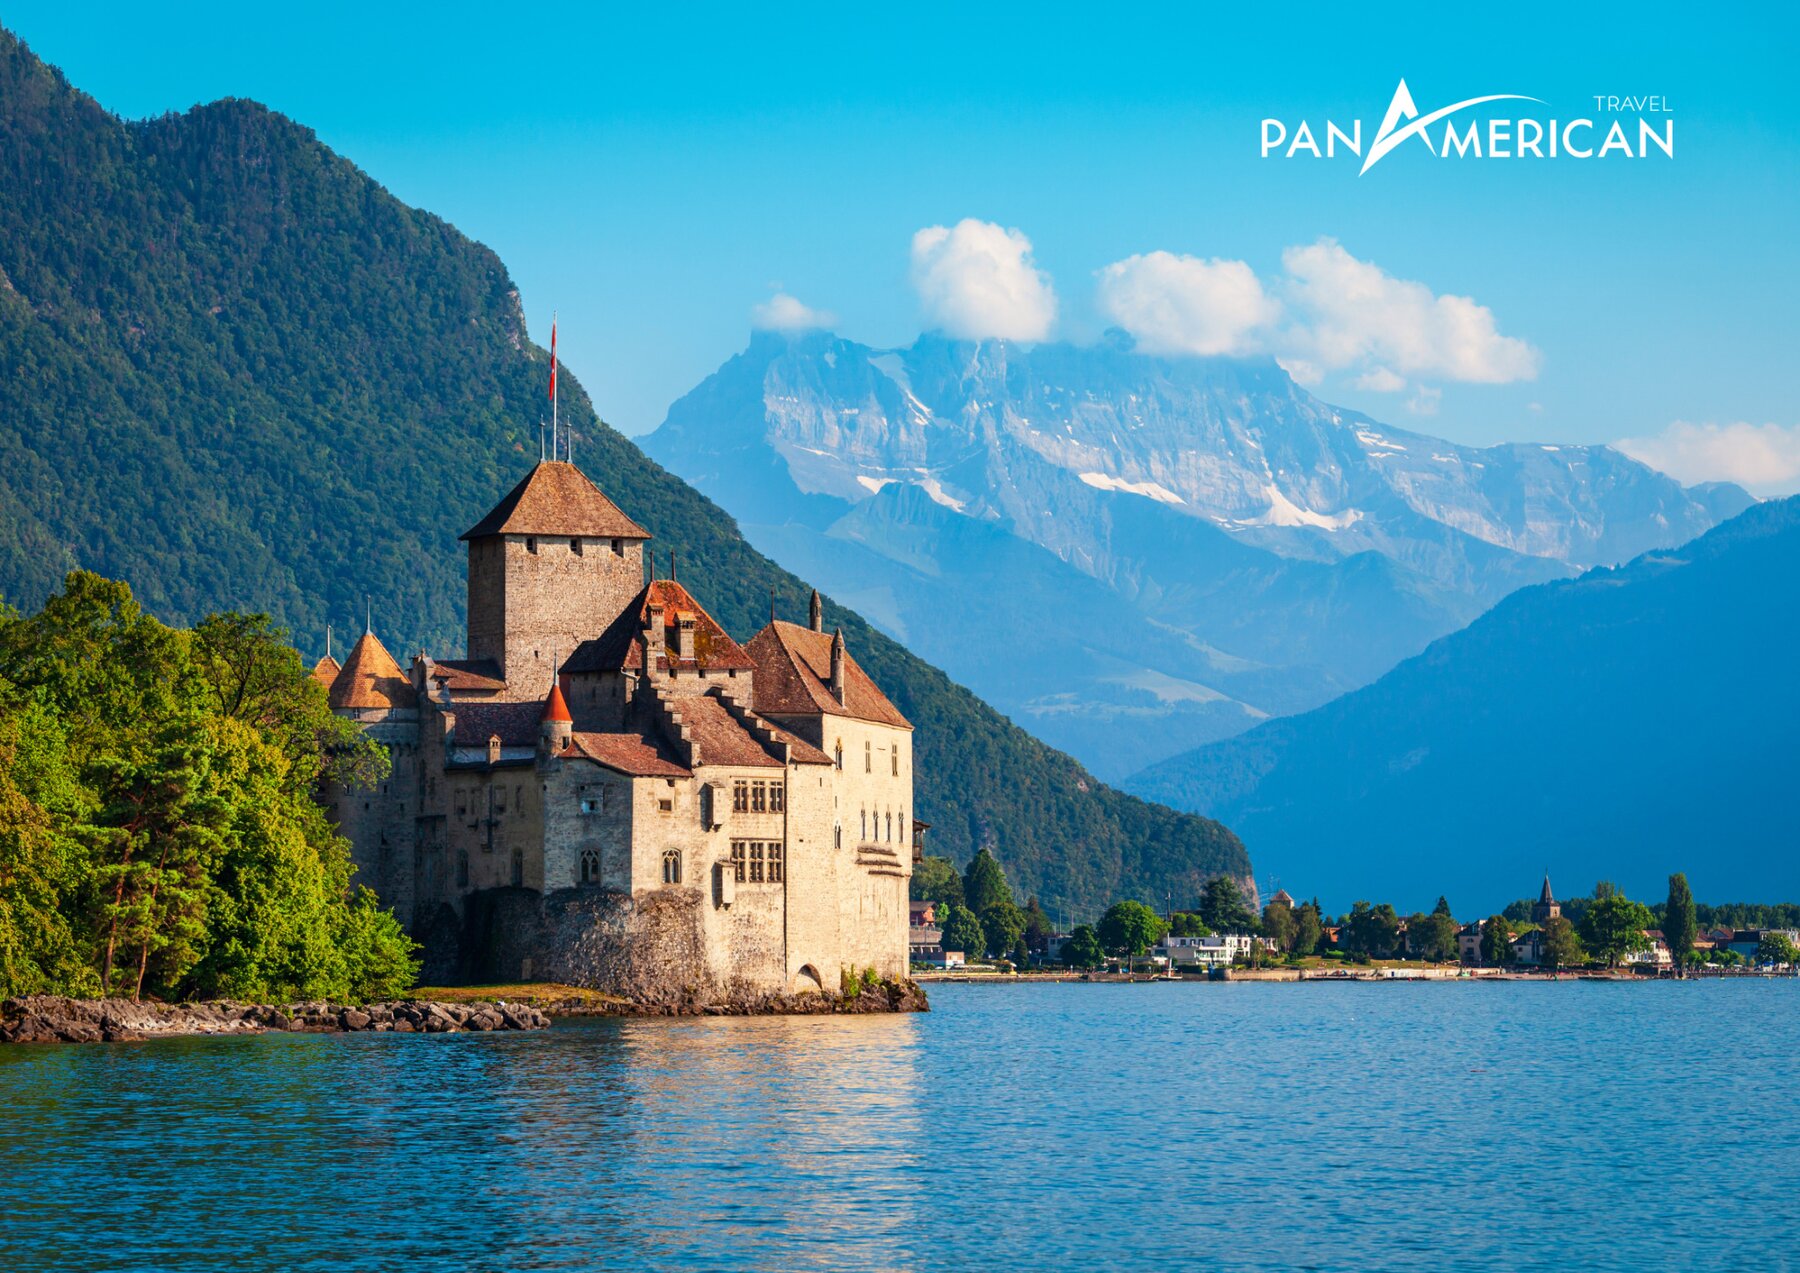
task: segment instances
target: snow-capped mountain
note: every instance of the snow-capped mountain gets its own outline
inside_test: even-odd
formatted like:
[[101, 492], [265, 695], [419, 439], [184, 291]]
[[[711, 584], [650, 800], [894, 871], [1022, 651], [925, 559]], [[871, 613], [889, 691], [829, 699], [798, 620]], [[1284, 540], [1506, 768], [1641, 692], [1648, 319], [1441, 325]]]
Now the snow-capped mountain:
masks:
[[1476, 449], [1397, 429], [1314, 399], [1270, 359], [1148, 357], [1116, 339], [1094, 347], [954, 341], [927, 335], [906, 349], [880, 350], [818, 332], [756, 335], [748, 348], [676, 404], [645, 449], [733, 512], [755, 545], [858, 609], [1051, 741], [1109, 777], [1275, 715], [1302, 710], [1370, 680], [1519, 587], [1688, 540], [1751, 503], [1738, 487], [1687, 488], [1608, 447], [1515, 444]]

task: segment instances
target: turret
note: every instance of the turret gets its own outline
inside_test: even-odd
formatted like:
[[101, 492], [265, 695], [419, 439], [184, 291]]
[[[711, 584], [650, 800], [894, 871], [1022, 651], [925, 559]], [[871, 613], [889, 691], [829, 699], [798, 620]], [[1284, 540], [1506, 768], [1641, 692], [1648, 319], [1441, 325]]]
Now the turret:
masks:
[[840, 627], [835, 631], [830, 651], [830, 686], [832, 694], [841, 707], [846, 704], [846, 677], [845, 672], [846, 644]]
[[813, 589], [811, 594], [810, 607], [810, 628], [816, 632], [822, 632], [822, 599], [817, 589]]
[[555, 755], [565, 750], [571, 740], [573, 720], [560, 685], [553, 684], [540, 718], [540, 752]]

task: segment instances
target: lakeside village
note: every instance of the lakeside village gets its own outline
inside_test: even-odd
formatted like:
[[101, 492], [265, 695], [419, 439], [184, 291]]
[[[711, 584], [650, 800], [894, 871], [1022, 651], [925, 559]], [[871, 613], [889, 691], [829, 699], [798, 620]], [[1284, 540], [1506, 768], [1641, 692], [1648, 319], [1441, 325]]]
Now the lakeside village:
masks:
[[1536, 899], [1521, 899], [1483, 920], [1459, 922], [1442, 896], [1432, 912], [1401, 915], [1390, 905], [1359, 901], [1344, 915], [1334, 917], [1280, 889], [1258, 913], [1238, 880], [1221, 874], [1205, 885], [1194, 909], [1160, 914], [1135, 899], [1116, 902], [1096, 922], [1058, 931], [1035, 897], [1019, 907], [997, 860], [984, 848], [961, 875], [947, 858], [925, 858], [912, 879], [910, 945], [913, 973], [923, 979], [1042, 974], [1091, 979], [1204, 977], [1405, 979], [1433, 976], [1560, 976], [1795, 975], [1800, 968], [1800, 904], [1705, 906], [1694, 901], [1684, 873], [1671, 876], [1668, 898], [1652, 906], [1633, 900], [1605, 881], [1587, 896], [1558, 902], [1547, 873]]

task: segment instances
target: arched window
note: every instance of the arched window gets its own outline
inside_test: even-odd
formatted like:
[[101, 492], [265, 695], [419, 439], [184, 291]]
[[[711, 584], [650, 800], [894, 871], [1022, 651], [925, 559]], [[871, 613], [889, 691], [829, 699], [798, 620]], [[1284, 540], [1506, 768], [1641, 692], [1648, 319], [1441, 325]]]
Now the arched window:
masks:
[[867, 842], [869, 837], [868, 826], [868, 820], [867, 809], [861, 810], [862, 828], [860, 837], [862, 841]]
[[899, 765], [900, 745], [896, 741], [891, 750], [891, 766], [892, 776], [899, 777]]
[[582, 852], [580, 858], [580, 884], [585, 885], [594, 885], [600, 883], [600, 858], [597, 850], [589, 849]]
[[872, 742], [869, 740], [865, 740], [865, 773], [872, 773]]
[[513, 850], [511, 866], [511, 882], [514, 887], [522, 887], [524, 882], [523, 853], [519, 850]]
[[679, 850], [671, 849], [665, 851], [662, 858], [663, 880], [664, 885], [679, 885], [682, 881], [681, 854]]
[[842, 841], [842, 827], [840, 822], [834, 825], [834, 848], [839, 849], [843, 848]]
[[835, 744], [834, 752], [835, 766], [840, 772], [843, 768], [843, 747], [840, 739]]
[[893, 815], [890, 811], [886, 816], [886, 840], [893, 841], [894, 824]]

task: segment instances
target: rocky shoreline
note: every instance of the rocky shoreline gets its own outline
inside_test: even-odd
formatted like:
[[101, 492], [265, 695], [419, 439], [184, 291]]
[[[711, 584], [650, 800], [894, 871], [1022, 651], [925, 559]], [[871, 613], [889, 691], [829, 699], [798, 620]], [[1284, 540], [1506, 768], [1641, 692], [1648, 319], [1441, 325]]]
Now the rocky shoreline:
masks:
[[248, 1035], [274, 1031], [314, 1033], [380, 1032], [425, 1034], [539, 1030], [563, 1016], [668, 1017], [857, 1014], [921, 1012], [930, 1010], [924, 992], [911, 980], [881, 982], [852, 996], [813, 993], [800, 995], [735, 993], [721, 999], [681, 998], [650, 1002], [530, 994], [506, 1000], [460, 1002], [411, 999], [356, 1005], [309, 1002], [281, 1006], [221, 1002], [166, 1004], [118, 999], [86, 1000], [54, 996], [10, 998], [0, 1002], [0, 1043], [69, 1043], [120, 1042], [196, 1035]]
[[375, 1032], [412, 1033], [446, 1033], [544, 1029], [551, 1019], [535, 1006], [507, 1003], [444, 1003], [410, 1000], [354, 1005], [311, 1002], [277, 1006], [214, 1002], [163, 1004], [119, 999], [83, 1000], [52, 996], [36, 996], [0, 1001], [0, 1043], [117, 1042], [192, 1035], [247, 1035], [273, 1030], [314, 1033]]

